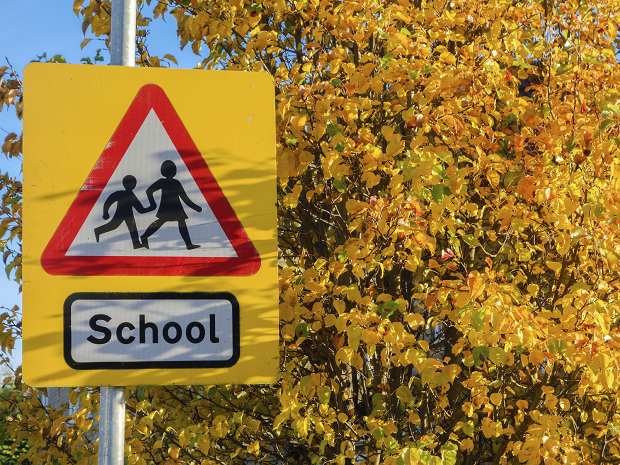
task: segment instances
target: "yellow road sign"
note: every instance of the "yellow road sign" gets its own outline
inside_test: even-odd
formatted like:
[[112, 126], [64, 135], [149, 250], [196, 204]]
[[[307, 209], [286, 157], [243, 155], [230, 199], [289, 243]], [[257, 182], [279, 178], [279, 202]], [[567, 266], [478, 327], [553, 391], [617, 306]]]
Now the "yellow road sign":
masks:
[[269, 76], [262, 73], [131, 68], [31, 63], [25, 70], [24, 91], [29, 106], [24, 121], [23, 361], [24, 379], [33, 386], [247, 383], [274, 382], [278, 369], [278, 320], [274, 88]]

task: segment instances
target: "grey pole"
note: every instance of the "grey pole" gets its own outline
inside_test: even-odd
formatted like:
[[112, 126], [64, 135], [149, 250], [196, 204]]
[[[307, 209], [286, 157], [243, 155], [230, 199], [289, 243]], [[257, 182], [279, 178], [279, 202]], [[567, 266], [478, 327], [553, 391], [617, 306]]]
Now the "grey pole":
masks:
[[[125, 387], [101, 387], [100, 408], [99, 443], [98, 461], [99, 465], [124, 465], [125, 409]], [[135, 67], [136, 1], [137, 0], [112, 0], [111, 35], [111, 65]]]
[[111, 58], [111, 65], [122, 66], [135, 66], [135, 48], [136, 26], [136, 0], [112, 0], [111, 35], [111, 48], [110, 52]]
[[125, 412], [125, 387], [101, 387], [100, 410], [99, 439], [98, 461], [99, 465], [124, 465], [124, 459]]

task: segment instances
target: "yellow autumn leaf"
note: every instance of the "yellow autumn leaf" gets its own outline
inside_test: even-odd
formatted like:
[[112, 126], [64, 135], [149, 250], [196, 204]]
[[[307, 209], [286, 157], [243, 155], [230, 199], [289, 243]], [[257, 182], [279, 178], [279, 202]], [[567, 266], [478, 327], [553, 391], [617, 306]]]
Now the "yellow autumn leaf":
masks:
[[459, 292], [456, 297], [455, 304], [457, 308], [460, 308], [466, 305], [470, 300], [471, 296], [469, 292]]
[[292, 192], [284, 196], [283, 203], [287, 208], [297, 208], [299, 196], [303, 188], [300, 184], [296, 184], [293, 189]]
[[453, 383], [457, 375], [461, 370], [457, 365], [447, 365], [441, 368], [441, 370], [444, 376], [449, 383]]
[[456, 125], [456, 123], [454, 117], [451, 115], [446, 115], [443, 119], [444, 123], [450, 127], [455, 127]]
[[247, 449], [249, 453], [255, 455], [259, 452], [260, 448], [260, 445], [258, 441], [254, 441], [249, 445]]
[[484, 282], [484, 278], [478, 274], [468, 277], [468, 285], [470, 292], [470, 297], [472, 301], [478, 300], [476, 299], [481, 296], [485, 286]]
[[395, 393], [394, 393], [399, 400], [405, 404], [414, 400], [414, 396], [412, 394], [410, 389], [406, 386], [400, 386], [400, 387], [396, 389]]
[[475, 447], [473, 442], [472, 439], [468, 438], [463, 438], [465, 439], [461, 440], [460, 445], [461, 450], [468, 452], [472, 451]]
[[499, 185], [500, 180], [500, 176], [499, 174], [496, 170], [491, 168], [487, 171], [486, 176], [488, 180], [492, 187], [496, 189]]
[[80, 11], [82, 6], [84, 2], [84, 0], [74, 0], [73, 5], [73, 11], [76, 16], [79, 16]]

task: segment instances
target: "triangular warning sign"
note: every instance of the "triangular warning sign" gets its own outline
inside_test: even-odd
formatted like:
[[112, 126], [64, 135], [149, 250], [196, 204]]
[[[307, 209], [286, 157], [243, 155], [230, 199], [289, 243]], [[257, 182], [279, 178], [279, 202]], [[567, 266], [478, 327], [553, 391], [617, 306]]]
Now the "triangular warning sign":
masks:
[[160, 87], [150, 84], [141, 88], [42, 254], [41, 263], [46, 272], [55, 275], [110, 275], [161, 276], [183, 275], [204, 276], [246, 276], [256, 274], [262, 262], [255, 248], [168, 98]]

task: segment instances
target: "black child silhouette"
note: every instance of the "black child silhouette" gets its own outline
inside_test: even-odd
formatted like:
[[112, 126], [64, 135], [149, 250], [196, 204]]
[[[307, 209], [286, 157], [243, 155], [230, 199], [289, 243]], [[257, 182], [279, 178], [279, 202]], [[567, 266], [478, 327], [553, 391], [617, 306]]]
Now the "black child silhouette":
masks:
[[122, 182], [125, 190], [117, 191], [111, 194], [106, 200], [104, 204], [103, 215], [103, 220], [109, 220], [109, 208], [116, 202], [117, 203], [116, 210], [111, 221], [101, 226], [94, 229], [96, 241], [99, 242], [99, 238], [101, 234], [114, 230], [125, 222], [129, 230], [134, 249], [137, 249], [146, 246], [140, 243], [133, 212], [133, 209], [140, 213], [146, 213], [155, 209], [155, 205], [144, 208], [141, 203], [133, 192], [137, 182], [135, 176], [129, 175], [124, 177]]
[[180, 182], [174, 178], [177, 171], [176, 166], [173, 161], [167, 160], [162, 163], [161, 168], [161, 172], [164, 177], [156, 181], [146, 191], [150, 204], [148, 208], [153, 211], [156, 207], [156, 203], [153, 196], [154, 192], [161, 190], [161, 201], [156, 215], [158, 219], [153, 222], [141, 236], [142, 242], [142, 246], [148, 248], [148, 238], [167, 222], [174, 221], [178, 223], [179, 232], [185, 243], [188, 250], [194, 249], [200, 247], [200, 245], [192, 244], [186, 223], [188, 217], [183, 208], [181, 200], [188, 206], [197, 212], [201, 212], [202, 208], [190, 200]]

